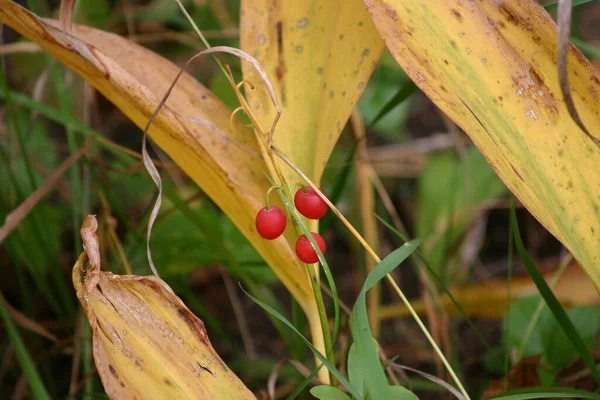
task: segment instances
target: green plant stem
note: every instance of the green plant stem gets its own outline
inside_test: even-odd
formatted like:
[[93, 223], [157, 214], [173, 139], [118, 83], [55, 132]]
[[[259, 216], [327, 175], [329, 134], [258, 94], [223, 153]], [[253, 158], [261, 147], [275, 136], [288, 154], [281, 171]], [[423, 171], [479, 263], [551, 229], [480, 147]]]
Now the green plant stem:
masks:
[[[83, 373], [82, 375], [86, 377], [92, 374], [94, 366], [94, 361], [92, 347], [92, 335], [91, 328], [87, 319], [88, 318], [82, 318], [81, 333], [81, 360]], [[94, 380], [91, 376], [85, 383], [83, 388], [84, 398], [93, 398], [95, 389]]]
[[[508, 265], [507, 288], [507, 298], [511, 300], [511, 286], [512, 274], [513, 252], [513, 235], [512, 224], [513, 222], [511, 218], [509, 221], [509, 238]], [[503, 387], [504, 391], [508, 391], [508, 384], [510, 361], [510, 354], [508, 341], [507, 341], [505, 350], [504, 373]], [[507, 316], [506, 320], [507, 322], [506, 331], [510, 333], [510, 307], [507, 307]], [[513, 198], [511, 206], [514, 207], [514, 200]]]
[[[320, 321], [322, 326], [325, 349], [326, 349], [326, 356], [329, 362], [333, 365], [335, 365], [335, 359], [331, 339], [331, 333], [329, 328], [329, 324], [323, 299], [320, 287], [319, 278], [317, 277], [315, 265], [307, 265], [307, 270], [309, 274], [310, 280], [318, 310]], [[330, 375], [331, 380], [331, 385], [335, 386], [335, 376]]]

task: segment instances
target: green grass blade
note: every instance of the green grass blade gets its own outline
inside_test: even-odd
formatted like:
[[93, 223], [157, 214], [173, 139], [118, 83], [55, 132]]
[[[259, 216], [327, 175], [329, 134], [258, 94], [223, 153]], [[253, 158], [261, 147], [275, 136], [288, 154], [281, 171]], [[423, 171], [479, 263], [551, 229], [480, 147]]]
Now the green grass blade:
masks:
[[383, 107], [370, 123], [367, 129], [371, 129], [375, 124], [388, 114], [388, 113], [401, 104], [409, 97], [417, 91], [417, 86], [413, 81], [409, 80], [399, 90]]
[[579, 353], [583, 361], [597, 382], [600, 383], [600, 373], [587, 347], [560, 303], [527, 253], [522, 242], [518, 226], [514, 204], [511, 208], [511, 215], [515, 242], [517, 251], [527, 270], [542, 297], [566, 336], [574, 347]]
[[585, 399], [600, 400], [600, 395], [582, 390], [569, 388], [551, 387], [535, 387], [537, 388], [532, 388], [512, 390], [490, 398], [490, 400], [516, 400], [537, 399], [560, 398], [574, 398]]
[[[48, 105], [33, 99], [21, 93], [9, 91], [0, 90], [0, 99], [6, 99], [9, 94], [12, 98], [13, 102], [31, 111], [35, 111], [54, 122], [62, 125], [66, 128], [72, 129], [76, 133], [83, 134], [84, 136], [91, 137], [102, 136], [100, 133], [71, 117], [63, 115], [60, 111]], [[123, 160], [128, 161], [131, 156], [116, 148], [102, 141], [98, 141], [97, 144], [119, 157]]]
[[377, 347], [372, 335], [367, 313], [366, 298], [367, 291], [394, 269], [414, 252], [421, 243], [420, 238], [407, 243], [395, 250], [379, 263], [368, 276], [358, 297], [352, 312], [351, 321], [351, 329], [356, 348], [357, 356], [360, 361], [364, 382], [370, 397], [374, 399], [389, 399], [392, 397], [388, 382], [381, 364]]
[[267, 312], [274, 316], [286, 325], [302, 338], [306, 344], [315, 355], [350, 393], [357, 399], [363, 399], [363, 398], [344, 376], [328, 361], [326, 357], [317, 350], [308, 339], [301, 334], [286, 318], [274, 309], [251, 295], [242, 288], [246, 295]]
[[0, 300], [0, 316], [2, 319], [4, 327], [11, 342], [15, 349], [15, 354], [28, 384], [34, 399], [39, 400], [50, 400], [51, 398], [47, 392], [45, 387], [33, 362], [19, 334], [15, 324], [7, 309], [6, 309], [4, 301]]
[[[511, 299], [511, 288], [512, 274], [514, 253], [514, 249], [513, 232], [512, 225], [514, 221], [511, 219], [509, 222], [509, 238], [508, 236], [509, 244], [508, 255], [507, 288], [507, 299]], [[503, 390], [508, 390], [508, 384], [510, 364], [510, 346], [508, 340], [505, 346], [504, 375]], [[506, 331], [510, 333], [511, 332], [510, 317], [509, 317], [506, 324]], [[508, 307], [506, 311], [506, 315], [510, 316], [510, 307]], [[514, 208], [514, 203], [512, 205]]]

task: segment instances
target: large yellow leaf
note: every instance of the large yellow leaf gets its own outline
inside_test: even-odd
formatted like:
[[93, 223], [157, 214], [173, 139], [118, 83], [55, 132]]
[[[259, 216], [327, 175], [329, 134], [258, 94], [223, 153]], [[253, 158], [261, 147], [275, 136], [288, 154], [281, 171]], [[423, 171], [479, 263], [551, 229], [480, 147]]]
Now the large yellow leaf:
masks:
[[[324, 352], [323, 341], [318, 314], [305, 265], [300, 263], [290, 245], [295, 239], [293, 229], [289, 228], [285, 236], [273, 241], [265, 241], [255, 232], [254, 215], [263, 206], [269, 185], [262, 172], [268, 170], [263, 160], [244, 151], [231, 142], [244, 143], [240, 124], [237, 120], [234, 131], [228, 137], [230, 111], [209, 91], [189, 75], [184, 74], [149, 131], [149, 135], [216, 203], [228, 216], [264, 258], [303, 308], [310, 323], [315, 345]], [[11, 1], [0, 0], [0, 20], [38, 44], [84, 78], [119, 108], [139, 127], [143, 128], [180, 68], [152, 52], [113, 34], [75, 25], [71, 34], [62, 31], [56, 21], [41, 19]], [[206, 125], [197, 124], [177, 115], [173, 112], [205, 121], [220, 129], [221, 133]], [[259, 152], [255, 143], [245, 143], [252, 151]]]
[[[131, 275], [120, 276], [101, 270], [101, 263], [98, 238], [95, 233], [98, 225], [94, 217], [89, 215], [85, 218], [81, 231], [85, 249], [73, 269], [73, 283], [91, 326], [95, 363], [106, 392], [111, 399], [230, 399], [234, 400], [255, 399], [253, 395], [226, 365], [212, 347], [203, 323], [189, 310], [164, 281], [153, 276], [147, 277]], [[82, 269], [87, 258], [91, 266], [83, 276]]]
[[[271, 0], [243, 0], [240, 25], [242, 49], [255, 57], [265, 69], [280, 101], [283, 112], [274, 136], [274, 143], [310, 178], [316, 182], [320, 180], [324, 167], [339, 136], [370, 76], [383, 50], [384, 45], [360, 0], [297, 0], [293, 1]], [[244, 78], [255, 84], [258, 88], [248, 92], [250, 106], [263, 125], [269, 127], [275, 116], [275, 110], [264, 87], [257, 84], [261, 80], [250, 65], [244, 65]], [[281, 165], [289, 185], [300, 178], [290, 169]]]
[[[398, 62], [423, 91], [470, 136], [505, 183], [546, 228], [566, 245], [596, 284], [600, 288], [600, 173], [600, 149], [574, 122], [568, 113], [560, 92], [556, 64], [557, 56], [555, 24], [543, 8], [534, 0], [482, 0], [476, 1], [454, 0], [401, 1], [387, 0], [365, 0], [368, 9], [387, 46]], [[589, 62], [572, 46], [569, 56], [569, 77], [576, 106], [585, 125], [598, 137], [600, 122], [600, 82]]]

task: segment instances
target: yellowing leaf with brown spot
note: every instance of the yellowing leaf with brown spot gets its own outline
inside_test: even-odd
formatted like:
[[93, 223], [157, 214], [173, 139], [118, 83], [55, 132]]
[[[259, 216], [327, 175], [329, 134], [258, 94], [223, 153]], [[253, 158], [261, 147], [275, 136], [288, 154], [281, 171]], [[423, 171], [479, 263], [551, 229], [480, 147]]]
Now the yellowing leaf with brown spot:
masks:
[[[252, 141], [245, 143], [240, 122], [236, 120], [233, 133], [228, 131], [231, 111], [189, 74], [183, 74], [164, 107], [149, 130], [150, 137], [200, 186], [234, 223], [263, 257], [303, 308], [309, 321], [315, 345], [324, 353], [321, 328], [311, 287], [305, 265], [299, 262], [291, 245], [295, 242], [293, 229], [289, 229], [285, 236], [273, 241], [264, 240], [255, 231], [254, 218], [259, 209], [264, 207], [266, 193], [270, 185], [263, 173], [268, 170], [262, 158], [250, 154], [232, 143], [243, 144], [252, 151], [259, 153], [257, 145]], [[39, 45], [81, 76], [118, 107], [138, 126], [143, 128], [180, 68], [156, 54], [114, 34], [75, 25], [71, 34], [62, 31], [57, 21], [40, 19], [12, 1], [0, 0], [0, 20]], [[216, 128], [192, 122], [179, 115], [200, 119], [211, 124]], [[279, 203], [275, 195], [273, 202]]]
[[[256, 58], [265, 69], [273, 85], [283, 111], [274, 136], [274, 143], [312, 180], [319, 182], [325, 165], [338, 138], [369, 78], [384, 48], [383, 42], [375, 29], [361, 0], [301, 0], [293, 1], [243, 0], [240, 25], [242, 49]], [[252, 82], [257, 88], [247, 91], [250, 107], [265, 127], [270, 127], [276, 113], [264, 87], [256, 83], [261, 80], [250, 65], [243, 63], [244, 78]], [[281, 164], [288, 183], [298, 182], [300, 178], [288, 167]]]
[[[424, 92], [469, 135], [509, 188], [549, 231], [565, 244], [600, 289], [600, 148], [572, 121], [560, 93], [557, 70], [557, 34], [555, 24], [545, 10], [535, 0], [482, 0], [476, 1], [454, 0], [401, 1], [387, 0], [364, 0], [374, 22], [396, 60]], [[596, 138], [600, 138], [600, 82], [588, 60], [572, 46], [569, 56], [569, 79], [576, 107], [584, 123]]]
[[[522, 276], [511, 279], [510, 283], [505, 279], [496, 279], [484, 282], [449, 289], [450, 293], [461, 306], [466, 314], [471, 317], [497, 319], [502, 318], [510, 302], [520, 298], [538, 294], [538, 290], [529, 276]], [[554, 294], [565, 307], [592, 305], [600, 303], [596, 289], [593, 283], [582, 269], [576, 264], [572, 264], [562, 273], [553, 289]], [[401, 304], [393, 304], [381, 307], [381, 318], [386, 319], [411, 316], [405, 306]], [[447, 294], [442, 294], [439, 299], [445, 311], [451, 315], [460, 316], [461, 314]], [[425, 314], [426, 308], [422, 299], [410, 302], [416, 312], [420, 314]], [[543, 275], [550, 286], [554, 279], [555, 272], [548, 272]]]
[[[98, 237], [94, 234], [98, 224], [94, 217], [87, 215], [81, 231], [86, 251], [80, 257], [73, 269], [73, 283], [91, 326], [95, 363], [106, 392], [111, 399], [182, 399], [256, 399], [253, 395], [229, 369], [212, 347], [203, 324], [183, 303], [165, 282], [155, 277], [146, 277], [131, 275], [122, 276], [101, 271]], [[87, 271], [83, 280], [82, 269], [87, 258], [91, 266]]]

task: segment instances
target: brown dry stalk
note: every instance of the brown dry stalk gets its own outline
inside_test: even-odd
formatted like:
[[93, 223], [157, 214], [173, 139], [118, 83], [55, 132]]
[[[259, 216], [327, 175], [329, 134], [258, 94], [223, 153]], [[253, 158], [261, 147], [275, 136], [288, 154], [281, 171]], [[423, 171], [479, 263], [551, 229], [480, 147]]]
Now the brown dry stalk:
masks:
[[61, 0], [59, 12], [59, 18], [62, 29], [68, 33], [71, 33], [72, 29], [72, 18], [74, 9], [76, 2], [75, 0]]
[[36, 43], [31, 42], [27, 41], [22, 41], [6, 44], [0, 45], [0, 55], [7, 55], [17, 53], [36, 53], [41, 51], [40, 46]]
[[20, 325], [24, 328], [31, 331], [52, 341], [52, 342], [57, 343], [58, 341], [57, 337], [51, 333], [44, 327], [38, 323], [28, 317], [24, 314], [17, 310], [8, 303], [0, 291], [0, 302], [4, 303], [5, 306], [12, 318]]
[[[300, 374], [306, 378], [311, 374], [311, 371], [304, 365], [298, 361], [290, 359], [284, 359], [277, 362], [270, 375], [268, 379], [267, 385], [269, 397], [270, 400], [276, 400], [275, 387], [276, 383], [280, 370], [284, 365], [289, 364], [293, 366]], [[311, 380], [316, 385], [320, 385], [321, 383], [316, 377]]]
[[67, 158], [41, 186], [37, 189], [24, 201], [7, 216], [3, 225], [0, 229], [0, 245], [8, 236], [32, 210], [37, 204], [57, 182], [69, 167], [74, 163], [86, 152], [93, 141], [93, 139], [89, 139], [84, 146]]
[[[350, 119], [353, 133], [357, 142], [357, 152], [358, 160], [356, 164], [356, 169], [355, 176], [358, 201], [362, 223], [362, 228], [365, 239], [377, 252], [379, 240], [377, 229], [377, 222], [375, 216], [375, 199], [373, 187], [370, 181], [370, 171], [364, 121], [356, 108], [353, 111]], [[378, 339], [380, 332], [380, 321], [379, 314], [381, 295], [381, 285], [377, 284], [372, 287], [367, 294], [367, 304], [369, 321], [374, 338]], [[368, 274], [375, 268], [376, 264], [372, 256], [366, 255], [365, 260]]]

